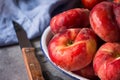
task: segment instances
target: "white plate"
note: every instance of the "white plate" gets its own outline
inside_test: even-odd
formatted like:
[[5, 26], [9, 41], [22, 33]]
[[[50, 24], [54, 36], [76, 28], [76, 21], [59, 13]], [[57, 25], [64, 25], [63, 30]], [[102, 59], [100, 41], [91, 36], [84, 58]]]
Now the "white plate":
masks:
[[52, 65], [53, 63], [53, 66], [57, 68], [59, 70], [63, 72], [64, 74], [69, 76], [73, 78], [73, 79], [84, 80], [90, 80], [86, 78], [75, 74], [70, 71], [68, 71], [58, 66], [54, 63], [52, 61], [49, 56], [47, 46], [50, 40], [53, 36], [52, 32], [51, 31], [50, 26], [48, 26], [43, 33], [41, 37], [41, 41], [40, 42], [41, 48], [43, 52], [47, 58], [51, 63]]

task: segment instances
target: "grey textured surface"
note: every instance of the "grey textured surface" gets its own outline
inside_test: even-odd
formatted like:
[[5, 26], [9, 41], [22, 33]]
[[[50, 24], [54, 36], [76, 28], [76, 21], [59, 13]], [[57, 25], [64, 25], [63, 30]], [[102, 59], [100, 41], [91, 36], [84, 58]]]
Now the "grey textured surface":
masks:
[[[21, 50], [18, 44], [16, 45], [15, 45], [3, 47], [0, 48], [0, 80], [28, 80], [28, 78], [26, 70], [23, 59], [22, 55]], [[38, 58], [41, 65], [42, 70], [45, 78], [45, 80], [74, 80], [72, 79], [61, 72], [54, 67], [46, 58], [43, 54], [41, 50], [40, 49], [40, 43], [39, 39], [35, 39], [37, 40], [33, 40], [32, 42], [35, 48], [36, 48], [37, 58]]]

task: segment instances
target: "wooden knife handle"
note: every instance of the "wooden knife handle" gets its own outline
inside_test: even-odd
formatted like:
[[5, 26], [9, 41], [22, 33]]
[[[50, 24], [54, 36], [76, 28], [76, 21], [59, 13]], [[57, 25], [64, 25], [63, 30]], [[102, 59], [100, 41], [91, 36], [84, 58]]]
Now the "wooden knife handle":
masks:
[[44, 80], [42, 73], [40, 64], [37, 59], [35, 55], [35, 49], [33, 48], [22, 48], [22, 52], [24, 60], [25, 65], [28, 73], [29, 80]]

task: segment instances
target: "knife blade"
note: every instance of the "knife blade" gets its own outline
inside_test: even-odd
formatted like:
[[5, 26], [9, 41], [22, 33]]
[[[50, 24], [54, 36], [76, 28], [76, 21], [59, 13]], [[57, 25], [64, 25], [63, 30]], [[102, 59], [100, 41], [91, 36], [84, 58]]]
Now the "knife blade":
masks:
[[32, 45], [30, 41], [27, 36], [26, 32], [25, 31], [21, 26], [21, 25], [14, 21], [13, 20], [13, 24], [18, 40], [19, 44], [21, 48], [24, 61], [26, 68], [28, 74], [29, 80], [44, 80], [44, 77], [43, 77], [41, 68], [40, 63], [39, 63], [37, 58], [35, 54], [35, 49]]

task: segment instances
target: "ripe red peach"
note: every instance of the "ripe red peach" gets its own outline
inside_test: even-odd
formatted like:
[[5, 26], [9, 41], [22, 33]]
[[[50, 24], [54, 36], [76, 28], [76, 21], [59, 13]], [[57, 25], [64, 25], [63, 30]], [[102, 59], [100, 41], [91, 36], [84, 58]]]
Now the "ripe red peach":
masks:
[[105, 0], [81, 0], [84, 7], [90, 10], [97, 4], [103, 1], [107, 1]]
[[69, 28], [78, 28], [85, 27], [89, 26], [89, 12], [91, 12], [87, 9], [81, 8], [73, 8], [75, 9], [71, 9], [58, 14], [53, 17], [52, 18], [50, 21], [50, 26], [51, 30], [53, 33], [57, 33]]
[[50, 41], [48, 45], [48, 50], [51, 60], [57, 65], [67, 70], [72, 71], [78, 70], [86, 66], [91, 63], [91, 62], [96, 51], [97, 46], [96, 39], [96, 35], [92, 29], [90, 28], [81, 28], [83, 29], [77, 28], [70, 28], [72, 29], [67, 29], [62, 32], [55, 34], [53, 38]]
[[118, 3], [120, 3], [120, 0], [113, 0], [113, 2]]
[[91, 62], [89, 65], [81, 69], [76, 71], [71, 71], [74, 73], [80, 76], [87, 78], [91, 80], [99, 80], [99, 78], [95, 75], [93, 67], [93, 64]]
[[120, 4], [118, 4], [111, 2], [106, 1], [102, 2], [98, 4], [91, 10], [90, 15], [90, 23], [92, 28], [99, 37], [106, 42], [119, 42], [120, 40]]
[[120, 43], [112, 43], [108, 42], [108, 43], [103, 44], [98, 50], [94, 58], [93, 63], [93, 67], [96, 75], [98, 75], [98, 77], [102, 80], [120, 80]]

